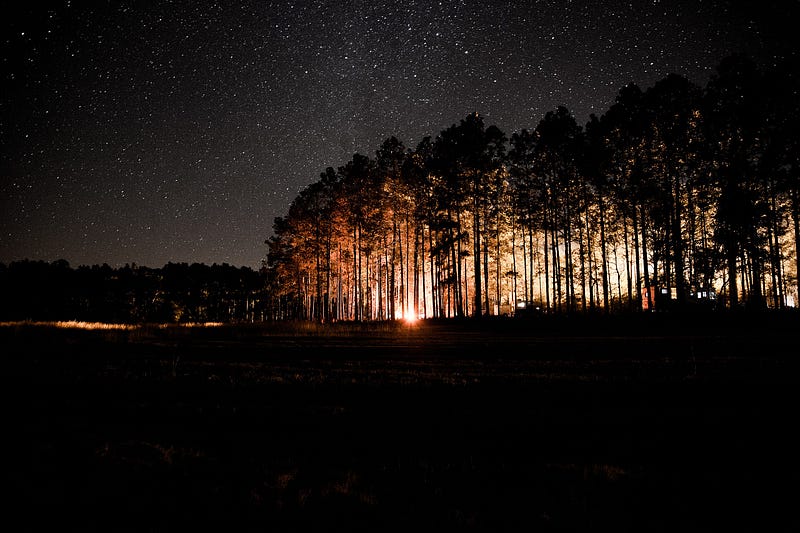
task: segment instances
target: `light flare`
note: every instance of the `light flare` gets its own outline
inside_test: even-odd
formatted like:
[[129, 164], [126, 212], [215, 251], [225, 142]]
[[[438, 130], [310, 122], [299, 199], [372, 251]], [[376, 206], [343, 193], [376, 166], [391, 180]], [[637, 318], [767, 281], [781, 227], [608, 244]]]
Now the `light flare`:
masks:
[[418, 320], [418, 318], [416, 314], [411, 310], [406, 310], [403, 314], [403, 319], [407, 324], [411, 325], [415, 324]]

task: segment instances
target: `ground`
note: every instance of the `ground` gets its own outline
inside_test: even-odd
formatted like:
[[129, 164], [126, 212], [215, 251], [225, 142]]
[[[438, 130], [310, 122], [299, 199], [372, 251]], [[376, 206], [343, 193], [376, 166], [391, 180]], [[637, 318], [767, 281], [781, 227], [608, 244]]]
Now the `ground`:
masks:
[[416, 527], [501, 531], [614, 529], [618, 531], [799, 530], [800, 520], [795, 513], [800, 475], [796, 426], [798, 315], [767, 315], [588, 317], [379, 324], [279, 324], [190, 328], [148, 326], [129, 330], [76, 330], [17, 323], [0, 327], [0, 336], [8, 362], [5, 381], [15, 397], [26, 449], [10, 475], [31, 510], [29, 530], [45, 521], [57, 521], [62, 527], [94, 530], [275, 529], [409, 530]]

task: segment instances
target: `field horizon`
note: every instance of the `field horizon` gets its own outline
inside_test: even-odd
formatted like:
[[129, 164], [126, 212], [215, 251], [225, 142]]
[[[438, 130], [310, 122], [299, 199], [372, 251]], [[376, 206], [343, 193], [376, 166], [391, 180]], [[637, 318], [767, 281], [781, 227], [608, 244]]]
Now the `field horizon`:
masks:
[[797, 386], [796, 313], [612, 317], [536, 317], [524, 320], [426, 321], [410, 325], [404, 323], [223, 325], [212, 327], [144, 326], [134, 329], [75, 329], [23, 323], [0, 325], [0, 334], [9, 362], [8, 381], [20, 389], [23, 432], [30, 445], [30, 460], [15, 478], [34, 513], [31, 526], [45, 520], [90, 530], [179, 530], [208, 525], [232, 528], [398, 530], [424, 526], [477, 530], [580, 530], [613, 528], [623, 530], [791, 529], [799, 524], [793, 510], [799, 471], [793, 459], [798, 442], [792, 427]]

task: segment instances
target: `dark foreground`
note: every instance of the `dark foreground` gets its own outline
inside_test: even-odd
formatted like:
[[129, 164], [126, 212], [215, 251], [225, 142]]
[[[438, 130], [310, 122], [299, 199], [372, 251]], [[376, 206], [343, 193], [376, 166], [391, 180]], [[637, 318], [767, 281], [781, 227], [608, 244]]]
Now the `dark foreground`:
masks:
[[15, 397], [13, 407], [21, 417], [25, 459], [11, 469], [10, 486], [19, 488], [30, 511], [27, 530], [51, 521], [66, 529], [163, 531], [203, 528], [277, 530], [400, 530], [424, 529], [680, 531], [745, 530], [800, 531], [800, 440], [797, 436], [798, 375], [797, 314], [788, 316], [703, 318], [647, 317], [585, 321], [546, 320], [358, 327], [229, 327], [210, 329], [149, 329], [129, 331], [84, 331], [25, 326], [0, 327], [0, 340], [8, 360], [6, 382]]

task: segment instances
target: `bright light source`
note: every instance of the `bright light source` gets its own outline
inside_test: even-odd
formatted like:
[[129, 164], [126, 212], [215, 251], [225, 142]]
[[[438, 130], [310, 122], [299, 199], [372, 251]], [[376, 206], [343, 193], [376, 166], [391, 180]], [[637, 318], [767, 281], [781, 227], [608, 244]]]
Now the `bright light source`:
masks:
[[411, 324], [417, 322], [418, 318], [414, 312], [410, 310], [408, 310], [403, 314], [403, 319], [406, 323]]

